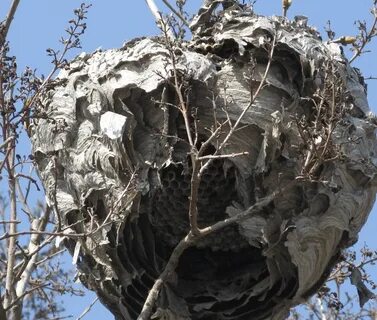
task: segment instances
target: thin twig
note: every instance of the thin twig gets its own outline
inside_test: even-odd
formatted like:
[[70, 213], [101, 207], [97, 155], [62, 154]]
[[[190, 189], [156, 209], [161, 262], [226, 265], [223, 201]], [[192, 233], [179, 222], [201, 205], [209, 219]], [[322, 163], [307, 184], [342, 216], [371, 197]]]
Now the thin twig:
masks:
[[44, 283], [46, 284], [39, 285], [30, 289], [25, 291], [22, 295], [18, 297], [13, 301], [12, 302], [8, 307], [4, 308], [6, 312], [7, 311], [13, 307], [21, 300], [26, 296], [36, 290], [38, 290], [49, 285], [49, 283]]
[[86, 314], [90, 312], [90, 311], [94, 305], [98, 300], [98, 297], [96, 297], [93, 301], [82, 313], [76, 320], [80, 320], [83, 319]]
[[29, 175], [24, 174], [20, 172], [18, 173], [17, 173], [15, 177], [17, 178], [20, 177], [27, 179], [33, 184], [34, 184], [38, 192], [39, 190], [40, 192], [40, 189], [38, 185], [37, 180], [33, 178]]
[[12, 224], [10, 223], [20, 224], [21, 222], [22, 221], [16, 220], [12, 220], [4, 221], [6, 220], [2, 220], [1, 219], [0, 224]]
[[190, 229], [192, 234], [196, 236], [200, 234], [200, 230], [199, 229], [197, 220], [198, 214], [198, 210], [197, 206], [199, 191], [200, 179], [199, 174], [200, 166], [200, 162], [195, 155], [192, 156], [193, 160], [192, 167], [191, 186], [190, 191], [191, 189], [189, 200], [189, 215]]
[[233, 158], [241, 156], [247, 155], [250, 153], [246, 152], [242, 152], [238, 153], [226, 154], [216, 155], [212, 155], [202, 156], [197, 159], [201, 160], [216, 159], [222, 159]]
[[[23, 231], [12, 233], [6, 233], [1, 236], [0, 237], [0, 241], [6, 239], [10, 239], [18, 237], [24, 235], [31, 235], [36, 234], [53, 236], [55, 237], [60, 236], [69, 238], [78, 239], [89, 236], [97, 232], [102, 228], [113, 223], [114, 222], [110, 221], [105, 224], [101, 224], [98, 228], [89, 232], [81, 233], [73, 233], [57, 232], [41, 231], [33, 230], [27, 231]], [[71, 226], [66, 228], [60, 229], [63, 230], [69, 229], [72, 227]]]
[[59, 250], [53, 253], [48, 254], [47, 256], [40, 260], [35, 263], [35, 266], [43, 265], [44, 263], [65, 252], [66, 250], [67, 249], [62, 249], [60, 250]]
[[255, 213], [260, 211], [274, 200], [278, 196], [286, 192], [298, 183], [298, 180], [293, 180], [282, 188], [279, 188], [266, 197], [262, 198], [256, 203], [245, 210], [237, 214], [232, 217], [225, 219], [205, 228], [200, 229], [200, 237], [206, 236], [212, 233], [220, 230], [232, 224], [241, 222], [245, 220], [250, 218]]
[[33, 218], [33, 214], [31, 209], [28, 204], [26, 197], [25, 197], [20, 184], [19, 179], [17, 179], [16, 184], [17, 188], [18, 196], [19, 199], [22, 207], [22, 211], [28, 216], [29, 222]]
[[184, 23], [189, 29], [190, 25], [186, 20], [181, 13], [176, 10], [167, 0], [162, 0], [167, 7]]
[[[154, 0], [146, 0], [144, 1], [148, 4], [147, 5], [155, 19], [157, 24], [160, 28], [164, 25], [166, 24], [163, 19], [162, 13], [161, 12], [158, 8]], [[174, 35], [168, 26], [166, 28], [166, 33], [169, 37], [171, 39], [175, 39], [175, 37]]]
[[[259, 95], [264, 86], [266, 82], [267, 78], [273, 59], [274, 50], [276, 45], [276, 35], [275, 35], [272, 42], [268, 60], [265, 71], [259, 84], [257, 90], [253, 93], [250, 101], [248, 105], [243, 110], [233, 126], [232, 125], [227, 135], [216, 150], [213, 155], [217, 155], [226, 145], [229, 140], [233, 135], [236, 129], [237, 129], [246, 113], [252, 106]], [[211, 162], [211, 158], [206, 164], [202, 166], [199, 172], [200, 177]]]

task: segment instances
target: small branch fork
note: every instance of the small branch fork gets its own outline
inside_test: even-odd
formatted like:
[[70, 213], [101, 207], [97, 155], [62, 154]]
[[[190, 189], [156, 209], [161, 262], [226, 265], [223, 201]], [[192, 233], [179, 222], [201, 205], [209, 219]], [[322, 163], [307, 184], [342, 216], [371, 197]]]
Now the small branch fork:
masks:
[[230, 218], [218, 222], [211, 226], [201, 229], [199, 234], [197, 236], [190, 231], [178, 244], [174, 249], [166, 265], [164, 270], [156, 281], [151, 289], [145, 302], [142, 311], [137, 320], [149, 320], [161, 289], [164, 283], [168, 282], [170, 278], [174, 273], [178, 265], [181, 256], [186, 249], [194, 245], [202, 238], [212, 233], [219, 231], [232, 224], [241, 222], [253, 216], [257, 215], [260, 211], [274, 200], [278, 196], [287, 191], [297, 183], [294, 181], [282, 188], [277, 190], [264, 198], [260, 199], [257, 203], [250, 207], [246, 210]]
[[180, 12], [175, 9], [167, 0], [162, 0], [165, 5], [179, 18], [186, 27], [190, 28], [190, 25]]
[[365, 52], [364, 50], [367, 44], [371, 42], [373, 38], [377, 36], [377, 2], [375, 1], [374, 0], [374, 5], [371, 11], [373, 18], [372, 26], [367, 31], [367, 27], [365, 22], [358, 21], [359, 28], [358, 43], [353, 45], [354, 54], [349, 61], [350, 64]]

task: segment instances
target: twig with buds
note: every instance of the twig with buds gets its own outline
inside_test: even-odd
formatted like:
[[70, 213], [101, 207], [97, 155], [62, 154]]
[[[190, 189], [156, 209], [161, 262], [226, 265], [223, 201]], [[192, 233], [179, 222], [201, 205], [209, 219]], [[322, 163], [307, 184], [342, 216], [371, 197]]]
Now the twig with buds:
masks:
[[282, 0], [283, 16], [284, 17], [288, 16], [287, 15], [287, 12], [292, 3], [292, 0]]

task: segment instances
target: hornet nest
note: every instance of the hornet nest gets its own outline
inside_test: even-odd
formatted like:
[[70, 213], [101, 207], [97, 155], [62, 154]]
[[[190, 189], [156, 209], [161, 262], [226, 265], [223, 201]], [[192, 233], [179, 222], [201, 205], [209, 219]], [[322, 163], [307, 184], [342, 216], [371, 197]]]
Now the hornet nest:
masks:
[[[136, 39], [121, 48], [79, 55], [59, 76], [59, 81], [44, 96], [42, 116], [36, 119], [31, 129], [34, 156], [48, 199], [66, 235], [65, 244], [71, 252], [82, 282], [97, 293], [103, 304], [120, 320], [137, 319], [150, 289], [165, 267], [173, 250], [190, 230], [188, 214], [192, 164], [187, 129], [196, 137], [197, 146], [207, 140], [217, 125], [222, 127], [206, 149], [205, 155], [220, 154], [207, 166], [200, 183], [197, 202], [199, 227], [203, 228], [243, 212], [280, 188], [289, 186], [247, 217], [205, 237], [183, 252], [173, 276], [164, 284], [154, 307], [153, 319], [284, 319], [291, 308], [316, 292], [340, 258], [341, 250], [354, 243], [374, 204], [376, 188], [376, 149], [375, 122], [368, 107], [365, 85], [359, 73], [349, 65], [338, 45], [324, 42], [302, 17], [292, 22], [280, 17], [262, 17], [235, 5], [211, 17], [213, 7], [201, 9], [194, 20], [192, 40], [175, 43], [164, 37]], [[184, 121], [172, 77], [178, 75], [181, 93], [188, 108], [189, 127]], [[238, 126], [222, 149], [217, 149], [237, 120]], [[70, 237], [74, 233], [87, 233], [82, 237]], [[252, 98], [260, 85], [260, 92]]]

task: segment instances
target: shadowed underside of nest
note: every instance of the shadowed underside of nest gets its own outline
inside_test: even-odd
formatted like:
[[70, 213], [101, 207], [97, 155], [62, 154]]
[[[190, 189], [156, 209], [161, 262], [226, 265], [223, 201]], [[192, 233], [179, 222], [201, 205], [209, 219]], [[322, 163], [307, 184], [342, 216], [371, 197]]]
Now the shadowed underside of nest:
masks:
[[[163, 287], [155, 308], [155, 319], [283, 319], [290, 308], [315, 292], [338, 259], [340, 250], [354, 242], [371, 209], [375, 195], [376, 144], [373, 120], [369, 112], [364, 87], [358, 74], [346, 62], [338, 46], [324, 43], [313, 30], [303, 23], [263, 17], [231, 7], [217, 21], [204, 25], [194, 33], [193, 39], [175, 50], [178, 71], [182, 74], [184, 92], [198, 138], [198, 145], [207, 139], [215, 123], [235, 122], [249, 102], [251, 94], [259, 84], [268, 63], [269, 45], [276, 43], [265, 85], [242, 119], [239, 127], [223, 149], [221, 154], [246, 153], [241, 156], [215, 160], [205, 171], [199, 188], [198, 221], [200, 227], [205, 227], [243, 211], [271, 193], [295, 180], [302, 172], [309, 139], [314, 138], [322, 147], [321, 136], [310, 133], [318, 116], [317, 94], [326, 92], [329, 82], [337, 79], [334, 104], [324, 99], [323, 108], [336, 108], [339, 117], [336, 128], [327, 136], [337, 154], [332, 161], [325, 161], [312, 172], [313, 182], [305, 178], [250, 217], [204, 238], [183, 253], [174, 275]], [[53, 203], [67, 234], [65, 243], [72, 253], [82, 282], [96, 293], [117, 319], [131, 320], [138, 317], [150, 289], [163, 270], [173, 249], [189, 230], [188, 212], [191, 174], [191, 166], [185, 124], [177, 106], [177, 97], [169, 81], [171, 74], [170, 54], [161, 38], [136, 40], [119, 49], [79, 55], [60, 76], [62, 81], [46, 95], [44, 112], [49, 117], [35, 121], [32, 131], [33, 150], [49, 202]], [[82, 239], [70, 238], [69, 233], [88, 232]], [[230, 129], [224, 124], [218, 143], [226, 136]], [[219, 144], [213, 143], [205, 153], [211, 155]], [[329, 114], [321, 111], [322, 122]]]

